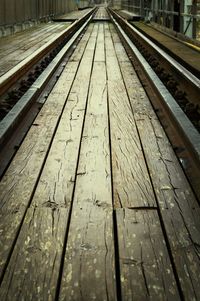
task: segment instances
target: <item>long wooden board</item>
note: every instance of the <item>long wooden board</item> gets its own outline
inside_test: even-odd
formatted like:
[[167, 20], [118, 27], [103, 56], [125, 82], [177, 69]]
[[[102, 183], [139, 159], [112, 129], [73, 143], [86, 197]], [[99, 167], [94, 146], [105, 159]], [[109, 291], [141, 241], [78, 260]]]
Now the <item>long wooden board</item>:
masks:
[[[92, 51], [94, 52], [97, 36], [98, 26], [96, 25], [88, 42], [75, 79], [67, 100], [67, 103], [64, 110], [56, 133], [53, 142], [51, 149], [39, 181], [33, 200], [32, 205], [37, 206], [69, 207], [72, 199], [76, 171], [83, 125], [87, 102], [88, 90], [90, 82], [90, 78], [93, 61], [93, 56]], [[59, 94], [56, 96], [62, 95], [66, 95], [66, 81], [64, 81], [60, 91], [60, 84], [57, 90]], [[73, 61], [72, 64], [77, 64], [78, 62]]]
[[120, 277], [122, 296], [122, 301], [153, 300], [157, 301], [170, 300], [176, 301], [181, 300], [177, 287], [172, 267], [170, 261], [169, 256], [162, 231], [158, 215], [156, 210], [141, 210], [117, 209], [116, 214], [119, 251], [120, 267]]
[[60, 261], [62, 253], [68, 214], [68, 210], [63, 208], [60, 210], [53, 210], [49, 208], [37, 209], [30, 208], [27, 212], [26, 217], [16, 244], [4, 278], [0, 290], [0, 301], [39, 300], [55, 300], [55, 297], [57, 286], [60, 267]]
[[[120, 66], [126, 85], [140, 137], [144, 151], [146, 160], [158, 202], [167, 237], [171, 250], [174, 262], [185, 300], [198, 300], [200, 297], [200, 255], [199, 251], [200, 241], [200, 222], [199, 218], [200, 210], [199, 205], [194, 196], [190, 186], [187, 181], [181, 167], [165, 134], [154, 112], [146, 94], [138, 79], [130, 62], [124, 62], [120, 61]], [[118, 54], [116, 50], [119, 59], [121, 59], [122, 53]]]
[[[0, 54], [3, 54], [4, 51], [8, 51], [9, 54], [12, 51], [13, 47], [19, 48], [22, 44], [22, 46], [26, 44], [27, 39], [27, 35], [28, 35], [30, 39], [34, 39], [39, 35], [40, 37], [40, 33], [42, 34], [47, 30], [52, 30], [52, 29], [54, 26], [54, 24], [51, 24], [43, 26], [45, 25], [39, 25], [33, 28], [28, 29], [28, 30], [17, 33], [15, 35], [11, 36], [7, 36], [0, 39], [0, 45], [1, 49], [0, 50]], [[60, 25], [57, 25], [54, 27], [58, 27]]]
[[115, 207], [127, 207], [156, 206], [154, 195], [144, 158], [137, 130], [126, 91], [121, 73], [119, 67], [109, 29], [106, 29], [105, 46], [106, 44], [106, 62], [108, 81], [108, 89], [110, 121], [111, 134], [112, 156], [113, 179], [114, 195]]
[[[77, 172], [77, 176], [73, 207], [70, 227], [63, 271], [60, 295], [59, 301], [81, 300], [83, 301], [96, 300], [116, 300], [114, 256], [113, 226], [112, 219], [112, 193], [111, 184], [110, 161], [109, 136], [108, 125], [106, 71], [105, 62], [99, 61], [98, 48], [102, 46], [101, 41], [104, 37], [98, 38], [97, 42], [95, 58], [91, 80], [87, 111], [81, 147], [79, 164]], [[103, 34], [101, 29], [99, 35]]]
[[151, 174], [152, 180], [158, 201], [162, 217], [175, 264], [182, 290], [186, 300], [200, 300], [200, 235], [200, 208], [187, 181], [170, 144], [167, 139], [164, 132], [157, 119], [144, 115], [136, 116], [138, 126], [148, 166]]
[[98, 46], [96, 49], [95, 54], [95, 61], [101, 61], [105, 62], [105, 51], [104, 34], [104, 28], [103, 24], [99, 24], [99, 31], [98, 38], [97, 42]]

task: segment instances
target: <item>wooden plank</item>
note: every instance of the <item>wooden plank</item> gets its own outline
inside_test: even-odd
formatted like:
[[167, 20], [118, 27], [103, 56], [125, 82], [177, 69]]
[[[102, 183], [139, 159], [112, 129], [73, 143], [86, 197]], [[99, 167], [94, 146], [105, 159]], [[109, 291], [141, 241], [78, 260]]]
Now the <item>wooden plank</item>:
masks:
[[94, 20], [98, 20], [99, 21], [107, 19], [109, 19], [109, 17], [105, 7], [99, 7], [96, 13], [95, 12]]
[[34, 41], [41, 37], [46, 33], [47, 34], [53, 30], [57, 30], [60, 28], [59, 24], [54, 24], [56, 25], [50, 24], [46, 24], [41, 27], [41, 25], [16, 34], [12, 36], [4, 37], [0, 39], [0, 51], [1, 59], [5, 56], [9, 54], [18, 49], [27, 45], [27, 41]]
[[88, 197], [88, 201], [81, 203], [85, 197], [80, 199], [80, 193], [79, 193], [80, 202], [76, 204], [73, 210], [69, 236], [65, 258], [59, 301], [70, 301], [79, 300], [83, 301], [100, 300], [113, 301], [117, 300], [116, 295], [114, 259], [114, 249], [112, 229], [112, 212], [100, 206], [94, 205], [90, 194]]
[[97, 44], [98, 42], [98, 47], [96, 49], [95, 55], [95, 59], [93, 60], [98, 61], [105, 61], [105, 52], [104, 35], [104, 28], [103, 24], [99, 24], [99, 30]]
[[140, 210], [118, 209], [116, 211], [119, 252], [120, 266], [120, 277], [122, 296], [122, 301], [139, 300], [171, 300], [181, 300], [177, 288], [175, 279], [169, 257], [157, 212], [154, 210]]
[[37, 210], [30, 208], [27, 212], [26, 217], [21, 230], [10, 261], [5, 274], [0, 290], [0, 301], [37, 300], [54, 300], [56, 291], [60, 267], [60, 263], [63, 247], [68, 215], [68, 209], [54, 210], [47, 208]]
[[200, 300], [200, 252], [199, 248], [200, 244], [200, 210], [199, 205], [195, 198], [175, 155], [170, 144], [167, 139], [164, 132], [157, 119], [143, 115], [137, 115], [137, 122], [147, 162], [158, 201], [167, 235], [171, 249], [183, 293], [186, 300]]
[[89, 39], [89, 37], [91, 34], [93, 30], [94, 25], [92, 24], [91, 23], [88, 27], [87, 31], [85, 33], [82, 37], [78, 45], [72, 55], [70, 59], [70, 61], [80, 61], [81, 58], [83, 54], [85, 47], [85, 42], [87, 43]]
[[108, 81], [108, 90], [111, 134], [112, 156], [113, 175], [114, 197], [115, 207], [131, 207], [152, 206], [156, 206], [153, 190], [150, 181], [141, 146], [140, 141], [128, 98], [119, 67], [110, 33], [106, 28], [106, 35], [105, 39], [106, 45], [106, 61]]
[[[27, 207], [30, 203], [33, 192], [44, 163], [45, 158], [47, 153], [64, 105], [68, 94], [70, 90], [78, 68], [78, 62], [71, 62], [71, 64], [67, 64], [64, 75], [65, 89], [65, 93], [59, 95], [59, 84], [57, 84], [44, 105], [21, 146], [4, 176], [0, 184], [0, 210], [2, 217], [0, 221], [0, 231], [1, 235], [0, 246], [0, 276], [2, 274], [16, 236]], [[12, 220], [16, 222], [14, 224]]]
[[108, 127], [106, 73], [105, 62], [94, 62], [93, 72], [91, 79], [90, 89], [87, 112], [81, 147], [79, 164], [78, 168], [73, 207], [65, 258], [59, 301], [81, 300], [83, 301], [98, 300], [116, 300], [115, 274], [114, 263], [114, 246], [113, 239], [112, 206], [111, 177], [110, 166], [109, 139]]
[[169, 142], [161, 126], [158, 121], [147, 96], [137, 77], [133, 68], [130, 62], [119, 62], [131, 103], [142, 144], [153, 184], [158, 201], [162, 217], [172, 252], [176, 268], [184, 295], [186, 300], [198, 300], [200, 291], [199, 282], [200, 284], [200, 268], [199, 253], [200, 237], [199, 206], [195, 198]]
[[[11, 53], [6, 53], [6, 56], [1, 59], [0, 58], [0, 63], [1, 69], [5, 71], [2, 73], [1, 71], [1, 75], [8, 71], [18, 63], [25, 59], [29, 56], [31, 55], [41, 47], [47, 43], [53, 38], [55, 37], [56, 38], [59, 32], [60, 32], [67, 26], [64, 26], [56, 30], [52, 31], [47, 35], [46, 33], [32, 42], [30, 41], [28, 37], [27, 38], [26, 45], [21, 45], [18, 49], [18, 47], [13, 48]], [[13, 62], [12, 66], [11, 62]]]
[[[67, 99], [67, 103], [65, 108], [53, 142], [52, 146], [37, 187], [32, 204], [34, 206], [68, 207], [71, 202], [74, 187], [74, 183], [78, 157], [84, 118], [87, 100], [93, 57], [92, 51], [94, 52], [98, 27], [99, 26], [95, 26], [93, 32], [93, 36], [91, 36], [87, 45], [75, 79], [69, 95]], [[57, 85], [58, 96], [61, 94], [66, 96], [65, 92], [66, 88], [66, 81], [64, 80], [61, 87]], [[78, 64], [78, 62], [71, 62], [74, 64]]]
[[146, 114], [149, 116], [155, 117], [155, 114], [152, 108], [151, 104], [141, 83], [130, 61], [126, 52], [121, 50], [121, 46], [119, 49], [118, 40], [115, 39], [116, 31], [113, 26], [109, 26], [111, 27], [111, 32], [114, 45], [116, 54], [119, 64], [120, 70], [122, 74], [127, 92], [129, 97], [131, 106], [134, 115], [135, 117], [135, 113], [139, 113]]
[[[25, 45], [26, 40], [27, 42], [27, 37], [28, 35], [30, 39], [34, 39], [35, 38], [39, 35], [45, 33], [45, 31], [49, 32], [48, 31], [53, 29], [54, 25], [52, 23], [50, 24], [45, 24], [41, 25], [41, 24], [28, 29], [14, 34], [15, 35], [3, 37], [0, 40], [1, 51], [6, 49], [7, 50], [11, 49], [14, 46], [20, 46], [20, 44]], [[60, 26], [57, 24], [54, 26], [57, 28]]]

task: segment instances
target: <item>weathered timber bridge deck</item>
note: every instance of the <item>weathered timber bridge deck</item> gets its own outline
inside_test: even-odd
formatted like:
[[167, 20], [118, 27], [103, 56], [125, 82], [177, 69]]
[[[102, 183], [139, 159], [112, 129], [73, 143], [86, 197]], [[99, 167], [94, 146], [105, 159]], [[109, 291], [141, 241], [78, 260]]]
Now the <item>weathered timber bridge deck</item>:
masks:
[[113, 26], [105, 21], [91, 24], [71, 57], [62, 74], [30, 129], [3, 177], [0, 186], [0, 270], [1, 280], [0, 301], [15, 300], [64, 300], [68, 301], [113, 300], [200, 300], [200, 267], [199, 260], [200, 232], [199, 205], [165, 134]]

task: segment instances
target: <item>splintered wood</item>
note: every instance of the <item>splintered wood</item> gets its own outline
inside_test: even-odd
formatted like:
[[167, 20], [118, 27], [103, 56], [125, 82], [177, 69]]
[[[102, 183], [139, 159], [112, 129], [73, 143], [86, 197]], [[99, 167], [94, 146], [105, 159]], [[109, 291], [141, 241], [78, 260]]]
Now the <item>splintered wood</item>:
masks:
[[49, 96], [0, 182], [0, 301], [36, 300], [51, 301], [108, 301], [179, 300], [196, 301], [200, 300], [200, 232], [199, 205], [190, 187], [168, 140], [154, 112], [141, 84], [113, 26], [107, 22], [97, 22], [90, 24]]

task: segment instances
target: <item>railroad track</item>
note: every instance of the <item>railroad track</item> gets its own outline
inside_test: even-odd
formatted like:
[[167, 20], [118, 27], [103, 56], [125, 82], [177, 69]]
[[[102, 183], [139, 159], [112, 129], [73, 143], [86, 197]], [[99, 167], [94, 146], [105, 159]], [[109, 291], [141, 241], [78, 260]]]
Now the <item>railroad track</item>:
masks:
[[113, 10], [109, 9], [111, 19], [117, 30], [141, 81], [161, 122], [184, 169], [189, 179], [191, 184], [199, 199], [200, 199], [200, 136], [199, 132], [200, 128], [200, 79], [193, 74], [173, 58], [171, 57], [131, 25]]
[[[200, 116], [198, 110], [199, 102], [200, 80], [189, 71], [183, 67], [161, 49], [135, 29], [125, 20], [114, 11], [109, 8], [109, 15], [119, 34], [143, 84], [160, 120], [163, 124], [171, 142], [199, 199], [200, 195], [199, 181], [200, 177], [200, 136], [198, 132], [200, 125]], [[0, 124], [0, 145], [2, 148], [0, 155], [4, 152], [10, 137], [26, 115], [31, 106], [41, 93], [55, 71], [61, 63], [66, 54], [72, 47], [86, 27], [92, 20], [96, 11], [95, 7], [81, 19], [75, 22], [60, 35], [55, 41], [51, 41], [44, 49], [40, 49], [37, 55], [30, 58], [22, 67], [18, 66], [11, 72], [10, 76], [6, 75], [0, 82], [0, 97], [5, 98], [5, 95], [12, 100], [11, 111], [5, 116]], [[25, 131], [21, 129], [22, 134], [18, 142], [14, 139], [10, 147], [11, 151], [8, 154], [8, 161], [12, 158], [14, 151], [13, 145], [19, 145]], [[0, 176], [4, 172], [7, 162], [0, 167]], [[35, 115], [33, 114], [32, 118], [27, 118], [33, 120]], [[31, 120], [27, 120], [27, 128], [30, 121]], [[37, 114], [37, 108], [34, 113]]]
[[86, 27], [92, 18], [95, 11], [95, 8], [88, 12], [81, 18], [77, 20], [55, 37], [31, 55], [25, 59], [3, 75], [0, 79], [0, 120], [3, 120], [0, 124], [0, 145], [4, 142], [10, 129], [16, 125], [17, 119], [38, 95], [60, 63], [65, 55], [69, 50]]

